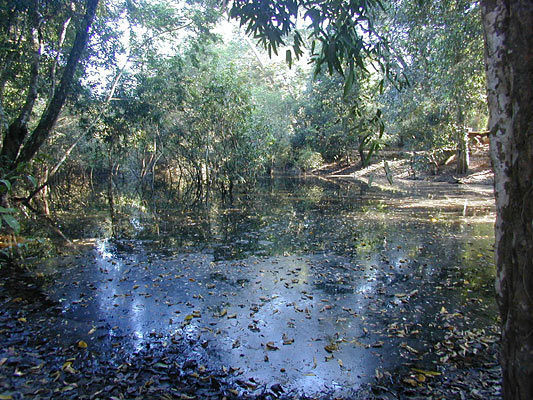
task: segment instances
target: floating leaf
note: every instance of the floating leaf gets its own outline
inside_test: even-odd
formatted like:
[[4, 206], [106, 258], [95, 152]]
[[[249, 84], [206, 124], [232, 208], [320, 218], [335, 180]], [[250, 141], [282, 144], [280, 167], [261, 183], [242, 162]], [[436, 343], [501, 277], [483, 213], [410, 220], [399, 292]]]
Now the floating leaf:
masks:
[[85, 341], [81, 340], [77, 343], [78, 348], [85, 349], [89, 346], [88, 345]]
[[425, 370], [414, 368], [412, 368], [412, 371], [428, 376], [434, 377], [435, 376], [439, 376], [443, 374], [441, 372]]
[[283, 345], [289, 345], [293, 343], [294, 342], [294, 338], [291, 338], [285, 333], [282, 335]]
[[338, 346], [335, 344], [329, 344], [324, 347], [324, 348], [327, 352], [332, 353], [338, 350]]
[[271, 341], [266, 343], [266, 348], [269, 350], [277, 350], [280, 348], [276, 346], [274, 342]]
[[402, 381], [405, 383], [413, 387], [414, 387], [418, 386], [418, 382], [415, 380], [411, 378], [406, 378]]
[[68, 361], [63, 364], [62, 369], [64, 371], [72, 374], [76, 374], [77, 372], [72, 366], [72, 361]]

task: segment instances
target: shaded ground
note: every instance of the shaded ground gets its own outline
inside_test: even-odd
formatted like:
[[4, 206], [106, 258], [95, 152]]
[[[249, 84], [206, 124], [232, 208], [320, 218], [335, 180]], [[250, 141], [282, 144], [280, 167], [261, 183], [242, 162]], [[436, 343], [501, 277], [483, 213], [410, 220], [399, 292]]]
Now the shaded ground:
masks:
[[[237, 207], [219, 209], [204, 217], [161, 215], [160, 237], [148, 234], [155, 221], [147, 216], [125, 216], [122, 240], [91, 239], [79, 255], [56, 259], [38, 268], [38, 275], [29, 276], [4, 268], [0, 294], [1, 311], [0, 398], [299, 398], [447, 398], [499, 398], [499, 370], [496, 363], [495, 307], [493, 300], [492, 228], [493, 210], [490, 194], [468, 189], [442, 190], [443, 186], [406, 188], [392, 196], [388, 191], [303, 181], [275, 187]], [[73, 221], [79, 238], [91, 237], [105, 225], [105, 219], [94, 226], [77, 218]], [[87, 221], [99, 221], [93, 214]]]

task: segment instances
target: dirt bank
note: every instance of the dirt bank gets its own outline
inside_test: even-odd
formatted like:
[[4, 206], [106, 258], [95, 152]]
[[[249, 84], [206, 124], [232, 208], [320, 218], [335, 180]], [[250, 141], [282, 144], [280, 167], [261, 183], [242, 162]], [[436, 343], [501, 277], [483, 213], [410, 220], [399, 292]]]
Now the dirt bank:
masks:
[[335, 179], [354, 179], [370, 184], [404, 186], [415, 180], [422, 180], [432, 182], [446, 182], [452, 184], [483, 185], [493, 187], [493, 173], [491, 168], [488, 145], [479, 145], [471, 150], [469, 171], [465, 174], [456, 174], [456, 164], [453, 157], [448, 161], [437, 167], [428, 164], [424, 153], [392, 151], [382, 151], [370, 165], [361, 169], [359, 163], [341, 166], [334, 164], [327, 164], [313, 172], [320, 176]]

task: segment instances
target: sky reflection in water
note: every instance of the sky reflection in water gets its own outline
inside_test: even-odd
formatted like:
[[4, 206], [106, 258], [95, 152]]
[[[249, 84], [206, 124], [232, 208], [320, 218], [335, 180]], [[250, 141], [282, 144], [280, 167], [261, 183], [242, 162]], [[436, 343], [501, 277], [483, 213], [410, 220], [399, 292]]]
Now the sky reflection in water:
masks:
[[[212, 205], [207, 212], [182, 214], [170, 209], [156, 210], [156, 214], [139, 211], [120, 222], [121, 239], [97, 238], [95, 249], [76, 259], [58, 275], [56, 284], [50, 288], [51, 297], [61, 301], [65, 321], [58, 329], [67, 329], [72, 340], [82, 338], [97, 348], [100, 341], [111, 340], [138, 350], [151, 341], [160, 340], [172, 347], [172, 338], [190, 340], [190, 354], [204, 364], [240, 368], [244, 375], [264, 383], [276, 382], [308, 394], [331, 390], [344, 395], [374, 375], [376, 368], [392, 368], [404, 362], [406, 344], [423, 354], [443, 334], [442, 313], [461, 313], [469, 322], [481, 326], [496, 314], [492, 296], [493, 262], [493, 201], [489, 190], [474, 193], [454, 185], [430, 187], [423, 183], [398, 193], [310, 180], [275, 181], [247, 198], [241, 197], [231, 206]], [[81, 239], [106, 230], [110, 220], [101, 214], [102, 218], [87, 217], [87, 223], [73, 222]], [[97, 335], [87, 335], [92, 326], [97, 328]]]

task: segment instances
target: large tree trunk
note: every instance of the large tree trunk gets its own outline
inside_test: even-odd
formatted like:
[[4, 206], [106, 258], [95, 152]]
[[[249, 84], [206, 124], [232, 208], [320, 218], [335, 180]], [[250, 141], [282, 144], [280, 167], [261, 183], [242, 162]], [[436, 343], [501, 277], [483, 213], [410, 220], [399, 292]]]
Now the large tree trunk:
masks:
[[505, 400], [515, 399], [528, 400], [533, 399], [533, 86], [533, 2], [529, 0], [483, 0], [482, 7], [485, 35], [488, 94], [490, 117], [489, 127], [491, 132], [491, 153], [495, 177], [495, 190], [497, 213], [496, 230], [497, 296], [502, 322], [501, 362], [503, 370], [503, 391]]

